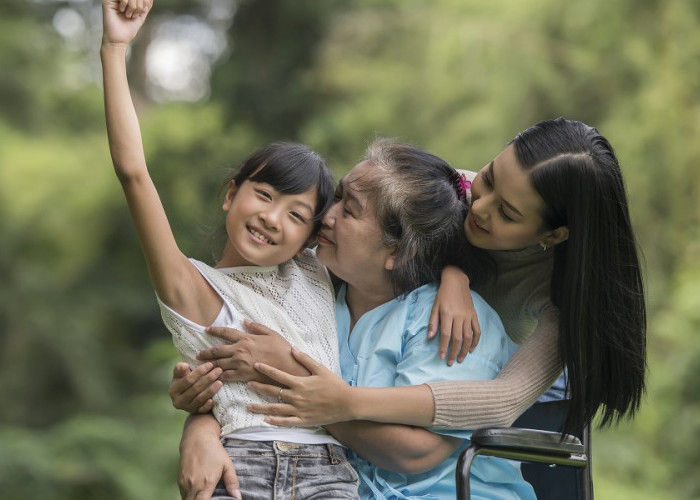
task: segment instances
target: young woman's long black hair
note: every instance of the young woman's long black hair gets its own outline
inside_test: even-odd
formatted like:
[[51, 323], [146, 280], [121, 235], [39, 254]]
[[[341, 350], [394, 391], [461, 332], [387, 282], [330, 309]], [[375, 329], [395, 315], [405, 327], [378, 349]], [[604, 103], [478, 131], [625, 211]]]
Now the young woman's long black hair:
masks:
[[574, 433], [592, 421], [600, 408], [600, 426], [614, 423], [624, 416], [632, 416], [639, 408], [645, 389], [646, 359], [646, 309], [638, 248], [629, 217], [627, 197], [618, 160], [610, 144], [597, 130], [580, 122], [558, 119], [537, 123], [520, 134], [512, 141], [518, 161], [528, 171], [532, 184], [547, 205], [542, 215], [547, 230], [567, 225], [569, 232], [568, 240], [555, 246], [551, 291], [552, 302], [560, 309], [559, 346], [563, 362], [568, 370], [568, 388], [571, 400], [565, 428]]

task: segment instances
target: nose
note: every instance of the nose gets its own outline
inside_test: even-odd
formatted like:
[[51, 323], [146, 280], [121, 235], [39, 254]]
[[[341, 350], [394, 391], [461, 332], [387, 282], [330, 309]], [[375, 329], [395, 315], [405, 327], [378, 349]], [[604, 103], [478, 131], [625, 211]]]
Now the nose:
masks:
[[488, 220], [488, 212], [489, 200], [488, 195], [484, 196], [481, 196], [477, 198], [472, 198], [470, 209], [474, 216], [483, 221]]
[[334, 227], [340, 203], [339, 201], [335, 201], [327, 211], [323, 217], [321, 221], [323, 227], [330, 228]]
[[277, 207], [269, 207], [269, 209], [261, 212], [259, 216], [264, 225], [267, 229], [274, 230], [279, 230], [279, 223], [281, 215], [281, 209]]

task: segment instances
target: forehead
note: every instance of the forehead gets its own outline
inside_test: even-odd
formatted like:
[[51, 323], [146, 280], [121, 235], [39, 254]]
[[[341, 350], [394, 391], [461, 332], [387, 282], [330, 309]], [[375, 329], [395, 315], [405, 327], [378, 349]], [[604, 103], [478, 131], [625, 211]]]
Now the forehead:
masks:
[[500, 153], [486, 169], [491, 171], [496, 192], [501, 199], [514, 207], [526, 217], [531, 216], [539, 217], [544, 207], [544, 202], [532, 185], [527, 171], [521, 166], [516, 157], [513, 145], [510, 145]]
[[341, 181], [343, 189], [347, 192], [348, 197], [358, 202], [363, 206], [369, 205], [370, 200], [369, 191], [374, 187], [374, 183], [376, 176], [375, 166], [371, 163], [367, 161], [363, 161], [355, 166]]
[[376, 175], [375, 170], [375, 165], [366, 160], [359, 163], [352, 168], [345, 178], [345, 183], [346, 187], [350, 187], [351, 189], [362, 190], [362, 185], [370, 183], [373, 181]]

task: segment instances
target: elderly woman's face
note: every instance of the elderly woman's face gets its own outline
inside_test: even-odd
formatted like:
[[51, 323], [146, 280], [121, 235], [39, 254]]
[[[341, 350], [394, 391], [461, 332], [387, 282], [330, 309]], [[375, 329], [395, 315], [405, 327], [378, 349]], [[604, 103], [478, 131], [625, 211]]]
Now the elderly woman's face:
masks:
[[352, 285], [370, 281], [381, 276], [388, 280], [388, 273], [393, 267], [393, 248], [388, 248], [381, 242], [381, 232], [376, 216], [375, 205], [362, 188], [362, 183], [373, 182], [373, 165], [367, 162], [362, 162], [353, 168], [347, 176], [341, 180], [337, 188], [334, 203], [322, 220], [323, 226], [318, 236], [317, 257], [336, 276]]

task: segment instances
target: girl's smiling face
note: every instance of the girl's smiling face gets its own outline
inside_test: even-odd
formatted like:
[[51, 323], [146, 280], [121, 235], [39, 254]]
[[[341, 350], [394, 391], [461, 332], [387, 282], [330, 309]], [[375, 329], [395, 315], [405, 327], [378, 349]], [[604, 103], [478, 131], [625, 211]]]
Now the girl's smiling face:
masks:
[[516, 159], [514, 147], [510, 145], [491, 162], [480, 170], [471, 185], [471, 207], [464, 226], [466, 236], [470, 243], [479, 248], [491, 250], [513, 250], [525, 248], [543, 242], [551, 246], [556, 242], [548, 240], [553, 232], [544, 228], [541, 214], [544, 207], [544, 202], [532, 185], [526, 172]]
[[315, 186], [300, 194], [287, 194], [279, 192], [268, 183], [245, 180], [239, 187], [232, 181], [226, 194], [223, 207], [226, 212], [226, 230], [228, 238], [218, 267], [233, 267], [249, 265], [262, 266], [278, 265], [294, 257], [309, 242], [314, 228], [314, 216], [317, 199]]

